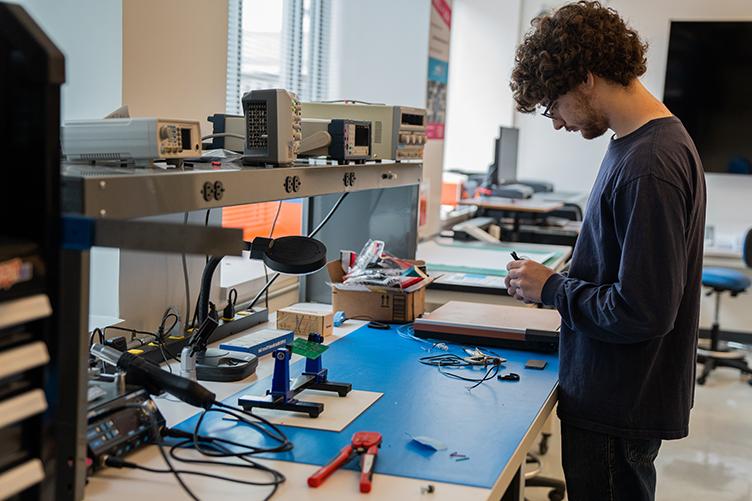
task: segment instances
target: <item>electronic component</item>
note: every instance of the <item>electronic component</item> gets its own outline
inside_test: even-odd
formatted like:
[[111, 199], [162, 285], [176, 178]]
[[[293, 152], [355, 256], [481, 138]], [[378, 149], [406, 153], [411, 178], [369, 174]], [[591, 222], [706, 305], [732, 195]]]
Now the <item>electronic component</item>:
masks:
[[525, 368], [528, 369], [532, 369], [543, 370], [547, 365], [547, 361], [543, 360], [528, 360], [526, 363]]
[[371, 123], [368, 121], [360, 121], [345, 119], [334, 119], [329, 123], [328, 130], [332, 138], [332, 142], [329, 147], [329, 154], [330, 158], [340, 161], [363, 161], [371, 159], [371, 144], [372, 140], [371, 131]]
[[159, 366], [140, 358], [129, 352], [122, 353], [115, 349], [101, 344], [94, 344], [90, 349], [90, 353], [97, 358], [126, 372], [126, 381], [130, 384], [141, 386], [151, 393], [159, 394], [165, 391], [191, 405], [207, 409], [212, 406], [216, 399], [215, 394], [193, 381], [162, 370]]
[[372, 158], [371, 147], [371, 122], [346, 119], [308, 119], [302, 121], [302, 141], [299, 156], [323, 156], [341, 162], [363, 162]]
[[211, 149], [225, 149], [240, 152], [244, 152], [245, 142], [245, 118], [243, 115], [215, 114], [206, 119], [213, 124], [213, 128], [211, 142], [207, 145]]
[[146, 391], [141, 388], [128, 390], [121, 395], [117, 395], [114, 384], [110, 383], [104, 390], [111, 396], [102, 403], [90, 404], [87, 416], [87, 428], [86, 432], [89, 473], [93, 473], [102, 467], [107, 456], [123, 456], [138, 449], [144, 445], [154, 442], [165, 423], [165, 419]]
[[426, 113], [425, 109], [377, 104], [333, 103], [302, 103], [302, 119], [347, 119], [371, 122], [372, 146], [372, 159], [418, 160], [423, 158], [423, 152], [426, 139]]
[[91, 120], [76, 120], [66, 122], [62, 130], [62, 147], [64, 156], [70, 161], [109, 161], [168, 160], [199, 157], [201, 153], [200, 129], [198, 121], [149, 118], [110, 118]]
[[301, 129], [301, 106], [296, 95], [283, 89], [264, 89], [262, 90], [253, 90], [245, 94], [242, 99], [245, 121], [245, 143], [243, 161], [245, 165], [260, 164], [288, 165], [293, 163], [297, 157], [302, 136]]

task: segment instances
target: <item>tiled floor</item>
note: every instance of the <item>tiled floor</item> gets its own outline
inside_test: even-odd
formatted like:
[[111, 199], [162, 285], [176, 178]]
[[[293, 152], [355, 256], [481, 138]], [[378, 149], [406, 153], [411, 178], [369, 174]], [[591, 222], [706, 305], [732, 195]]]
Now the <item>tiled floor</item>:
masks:
[[[691, 418], [689, 438], [681, 440], [664, 442], [657, 461], [657, 471], [658, 475], [656, 501], [752, 501], [752, 387], [739, 377], [738, 372], [730, 369], [719, 369], [714, 372], [705, 385], [697, 387], [695, 405]], [[544, 458], [543, 475], [563, 478], [560, 461], [558, 426], [556, 421], [554, 428], [556, 432], [551, 438], [549, 453]], [[547, 501], [548, 489], [534, 488], [526, 490], [526, 498], [531, 501]]]

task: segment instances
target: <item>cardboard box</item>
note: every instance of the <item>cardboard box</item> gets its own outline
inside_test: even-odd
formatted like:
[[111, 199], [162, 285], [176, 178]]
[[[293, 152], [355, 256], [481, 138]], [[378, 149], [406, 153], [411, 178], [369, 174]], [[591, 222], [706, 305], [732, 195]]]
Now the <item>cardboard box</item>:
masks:
[[[338, 259], [327, 263], [327, 268], [332, 284], [332, 311], [344, 311], [347, 318], [396, 323], [409, 323], [425, 312], [425, 288], [432, 280], [426, 279], [404, 290], [382, 287], [361, 285], [345, 288], [342, 283], [345, 274]], [[413, 264], [422, 264], [420, 261]]]
[[298, 336], [307, 337], [311, 333], [319, 333], [325, 337], [333, 334], [333, 311], [327, 306], [323, 311], [320, 305], [300, 303], [277, 311], [277, 329], [288, 330], [292, 331]]

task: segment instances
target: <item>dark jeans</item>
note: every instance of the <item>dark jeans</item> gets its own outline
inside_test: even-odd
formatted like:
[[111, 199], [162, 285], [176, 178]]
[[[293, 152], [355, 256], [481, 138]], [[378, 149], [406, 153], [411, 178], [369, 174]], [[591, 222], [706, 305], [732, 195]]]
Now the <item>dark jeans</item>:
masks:
[[562, 462], [566, 483], [568, 501], [653, 501], [655, 497], [656, 475], [654, 461], [657, 456], [661, 443], [661, 439], [629, 439], [607, 435], [569, 426], [562, 422], [561, 427], [562, 451]]

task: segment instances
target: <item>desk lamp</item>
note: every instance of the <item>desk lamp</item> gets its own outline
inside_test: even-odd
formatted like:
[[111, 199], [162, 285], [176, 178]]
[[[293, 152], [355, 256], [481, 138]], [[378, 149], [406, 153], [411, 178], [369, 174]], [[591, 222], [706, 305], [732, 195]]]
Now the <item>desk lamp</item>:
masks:
[[[222, 256], [213, 256], [208, 261], [203, 271], [197, 309], [197, 327], [181, 354], [181, 374], [188, 378], [213, 381], [231, 381], [243, 379], [253, 372], [258, 362], [255, 355], [207, 348], [211, 336], [218, 323], [209, 316], [209, 298], [211, 284], [214, 272], [222, 260]], [[313, 238], [304, 236], [284, 236], [276, 239], [257, 237], [251, 242], [245, 242], [245, 250], [250, 251], [250, 258], [260, 260], [272, 270], [277, 272], [265, 285], [250, 303], [239, 308], [252, 308], [259, 299], [280, 274], [301, 275], [313, 273], [324, 267], [326, 263], [326, 248], [323, 243]]]

